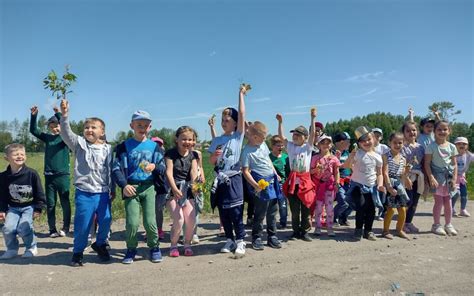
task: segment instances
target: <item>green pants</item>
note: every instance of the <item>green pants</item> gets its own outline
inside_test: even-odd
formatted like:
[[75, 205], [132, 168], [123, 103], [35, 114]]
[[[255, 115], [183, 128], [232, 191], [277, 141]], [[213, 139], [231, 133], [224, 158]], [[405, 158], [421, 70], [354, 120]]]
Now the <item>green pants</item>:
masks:
[[126, 243], [128, 249], [134, 249], [138, 247], [137, 234], [139, 225], [140, 209], [141, 204], [143, 215], [143, 223], [147, 237], [147, 244], [151, 249], [159, 246], [156, 222], [155, 207], [155, 191], [153, 185], [143, 185], [141, 186], [136, 186], [136, 196], [125, 198], [124, 202], [126, 215]]
[[47, 209], [47, 215], [49, 230], [51, 232], [57, 232], [56, 223], [56, 215], [55, 210], [57, 202], [57, 197], [59, 194], [59, 198], [62, 209], [63, 215], [63, 229], [67, 232], [69, 231], [71, 219], [71, 206], [69, 197], [70, 193], [70, 175], [45, 175], [45, 189]]

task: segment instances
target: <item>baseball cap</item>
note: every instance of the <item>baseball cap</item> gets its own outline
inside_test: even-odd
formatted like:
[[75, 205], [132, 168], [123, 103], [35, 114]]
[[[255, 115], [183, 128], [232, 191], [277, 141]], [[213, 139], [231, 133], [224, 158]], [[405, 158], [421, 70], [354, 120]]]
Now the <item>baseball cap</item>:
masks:
[[375, 132], [381, 133], [379, 134], [383, 135], [383, 133], [382, 129], [378, 128], [374, 128], [373, 127], [372, 132], [376, 133]]
[[339, 133], [335, 135], [333, 140], [334, 142], [338, 142], [346, 140], [350, 140], [351, 139], [349, 134], [346, 132], [342, 132], [340, 133]]
[[299, 126], [289, 132], [292, 133], [297, 133], [302, 135], [306, 137], [308, 137], [309, 134], [307, 129], [303, 126]]
[[55, 116], [53, 116], [49, 118], [46, 124], [48, 125], [52, 123], [58, 124], [59, 122], [58, 118]]
[[469, 140], [465, 137], [457, 137], [454, 141], [455, 144], [460, 143], [469, 144], [468, 141]]
[[429, 117], [425, 117], [427, 118], [423, 118], [420, 122], [420, 125], [423, 126], [427, 123], [433, 123], [433, 124], [435, 123], [435, 119]]
[[325, 134], [323, 134], [323, 135], [319, 137], [317, 144], [318, 142], [318, 144], [324, 140], [328, 139], [332, 144], [332, 138], [329, 136]]
[[315, 122], [315, 127], [319, 127], [322, 131], [324, 129], [324, 125], [320, 122]]
[[132, 121], [139, 120], [147, 120], [152, 121], [150, 114], [147, 112], [142, 110], [138, 110], [134, 112], [132, 116]]

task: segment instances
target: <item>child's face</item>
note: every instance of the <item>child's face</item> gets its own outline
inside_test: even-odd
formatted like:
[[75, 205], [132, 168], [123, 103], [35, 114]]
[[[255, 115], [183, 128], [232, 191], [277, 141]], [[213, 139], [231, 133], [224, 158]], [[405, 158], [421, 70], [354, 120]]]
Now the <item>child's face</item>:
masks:
[[319, 148], [321, 152], [325, 153], [329, 151], [330, 150], [332, 146], [332, 142], [328, 139], [325, 139], [318, 144], [318, 148]]
[[179, 150], [183, 151], [192, 149], [194, 144], [194, 133], [190, 131], [186, 131], [182, 133], [181, 133], [176, 140], [176, 143]]
[[272, 145], [271, 149], [272, 147], [272, 152], [274, 155], [278, 155], [282, 153], [284, 146], [284, 144], [280, 142], [279, 144], [278, 142], [273, 145]]
[[97, 144], [102, 142], [101, 138], [105, 135], [103, 126], [102, 125], [99, 121], [90, 121], [85, 124], [83, 134], [84, 138], [90, 143], [93, 144]]
[[443, 122], [442, 122], [438, 124], [435, 130], [435, 137], [436, 139], [444, 141], [447, 140], [450, 133], [450, 128], [448, 124]]
[[350, 145], [350, 140], [341, 140], [343, 141], [336, 142], [336, 144], [335, 145], [337, 150], [341, 151], [341, 152], [349, 149]]
[[237, 126], [237, 122], [234, 121], [231, 116], [227, 115], [223, 116], [222, 115], [221, 124], [221, 125], [223, 129], [226, 134], [231, 133], [235, 131]]
[[318, 126], [319, 127], [315, 127], [315, 137], [318, 138], [323, 134], [323, 130]]
[[459, 154], [463, 155], [462, 154], [466, 153], [468, 146], [468, 144], [464, 143], [457, 143], [455, 144], [459, 153]]
[[417, 129], [415, 125], [414, 124], [410, 124], [410, 125], [405, 126], [404, 131], [404, 136], [406, 140], [410, 142], [415, 141], [416, 141], [417, 135]]
[[151, 121], [147, 120], [135, 120], [130, 123], [131, 130], [132, 129], [134, 132], [135, 136], [143, 137], [144, 136], [146, 137], [151, 128]]
[[248, 138], [249, 144], [256, 146], [259, 146], [264, 142], [265, 138], [265, 137], [260, 134], [249, 131], [248, 134]]
[[54, 135], [58, 135], [60, 132], [60, 125], [57, 123], [49, 123], [48, 126], [49, 131]]
[[424, 124], [422, 128], [423, 129], [423, 133], [426, 134], [431, 134], [433, 132], [434, 128], [434, 124], [432, 122], [428, 122]]
[[380, 133], [376, 132], [373, 133], [374, 137], [373, 135], [373, 140], [374, 146], [377, 146], [380, 142], [382, 139], [382, 135]]
[[27, 157], [26, 158], [26, 153], [24, 149], [17, 149], [12, 151], [7, 155], [5, 156], [5, 160], [7, 160], [9, 162], [10, 166], [19, 167], [20, 167], [25, 164]]
[[359, 145], [360, 149], [361, 149], [367, 152], [372, 150], [372, 149], [374, 146], [374, 138], [373, 134], [369, 134], [364, 140], [359, 140]]
[[305, 136], [298, 133], [293, 133], [292, 136], [292, 140], [294, 144], [298, 146], [302, 146], [305, 142], [306, 141], [306, 137]]
[[391, 150], [396, 152], [400, 152], [403, 146], [403, 139], [400, 135], [400, 137], [394, 137], [390, 142], [390, 146]]

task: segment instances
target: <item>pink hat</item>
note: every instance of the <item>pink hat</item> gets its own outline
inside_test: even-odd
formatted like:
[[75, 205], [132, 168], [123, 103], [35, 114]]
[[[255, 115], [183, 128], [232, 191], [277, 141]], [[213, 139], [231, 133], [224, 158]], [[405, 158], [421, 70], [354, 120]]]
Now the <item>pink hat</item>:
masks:
[[320, 122], [315, 122], [315, 128], [318, 127], [322, 130], [324, 129], [324, 125]]
[[160, 147], [163, 146], [164, 142], [161, 138], [157, 137], [152, 137], [151, 140], [152, 141], [157, 143]]

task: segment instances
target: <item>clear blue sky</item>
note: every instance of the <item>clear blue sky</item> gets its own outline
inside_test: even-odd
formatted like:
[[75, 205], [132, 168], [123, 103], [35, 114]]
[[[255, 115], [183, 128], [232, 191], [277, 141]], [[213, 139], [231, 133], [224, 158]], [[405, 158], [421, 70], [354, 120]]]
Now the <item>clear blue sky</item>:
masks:
[[428, 105], [434, 101], [449, 100], [463, 110], [458, 121], [473, 122], [473, 37], [474, 1], [447, 0], [443, 1], [214, 1], [151, 1], [73, 0], [47, 1], [0, 0], [1, 25], [0, 106], [0, 120], [26, 119], [31, 105], [38, 104], [41, 114], [50, 115], [54, 101], [42, 85], [42, 80], [51, 68], [61, 72], [66, 63], [79, 78], [71, 97], [71, 119], [77, 120], [96, 115], [106, 120], [108, 137], [113, 139], [118, 131], [127, 129], [133, 110], [143, 109], [152, 113], [154, 128], [168, 127], [174, 129], [185, 124], [197, 128], [201, 138], [210, 138], [206, 120], [212, 113], [219, 116], [223, 106], [236, 105], [238, 86], [242, 80], [251, 83], [253, 88], [247, 98], [247, 119], [266, 122], [272, 133], [276, 132], [275, 113], [284, 113], [286, 131], [297, 125], [308, 124], [310, 105], [319, 105], [319, 120], [323, 122], [345, 119], [378, 111], [405, 114], [409, 106], [413, 106], [417, 114], [426, 114]]

